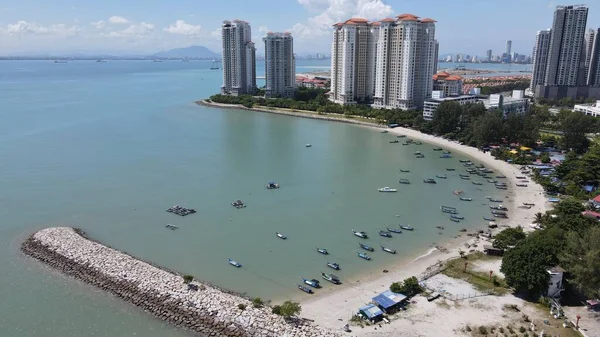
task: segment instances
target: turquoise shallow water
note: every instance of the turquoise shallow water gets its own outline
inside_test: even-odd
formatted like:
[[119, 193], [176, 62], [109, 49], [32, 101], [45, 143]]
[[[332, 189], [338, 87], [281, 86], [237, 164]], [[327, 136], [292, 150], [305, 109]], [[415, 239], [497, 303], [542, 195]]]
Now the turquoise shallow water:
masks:
[[[481, 224], [481, 216], [489, 213], [483, 196], [500, 194], [490, 185], [477, 186], [458, 178], [458, 172], [445, 172], [446, 167], [462, 168], [457, 158], [441, 160], [428, 144], [406, 146], [388, 143], [395, 137], [357, 126], [243, 111], [199, 107], [192, 102], [218, 91], [221, 73], [209, 70], [210, 62], [74, 62], [66, 63], [0, 61], [0, 212], [3, 216], [0, 225], [0, 336], [181, 336], [185, 335], [124, 303], [35, 263], [20, 254], [19, 243], [34, 230], [56, 224], [81, 227], [95, 239], [121, 250], [223, 287], [267, 299], [303, 296], [294, 287], [301, 277], [317, 278], [327, 259], [339, 262], [343, 269], [335, 273], [347, 282], [424, 252], [432, 243], [450, 239], [461, 228]], [[376, 250], [370, 263], [356, 257], [359, 239], [353, 236], [350, 229], [365, 230], [370, 234], [369, 244], [378, 248], [380, 243], [398, 250], [396, 257]], [[417, 230], [388, 239], [377, 236], [377, 230], [402, 222], [413, 225]], [[453, 223], [437, 209], [442, 204], [456, 206], [467, 220], [460, 224]], [[181, 218], [163, 211], [173, 204], [194, 207], [199, 213]], [[298, 62], [299, 72], [326, 66], [328, 61]], [[439, 173], [448, 173], [448, 179], [429, 186], [420, 181]], [[451, 192], [463, 188], [474, 202], [460, 202]], [[278, 190], [265, 190], [264, 184], [273, 179], [283, 186]], [[377, 188], [387, 186], [398, 188], [400, 193], [377, 193]], [[239, 198], [249, 205], [238, 211], [229, 204]], [[226, 263], [230, 256], [245, 265], [237, 270]], [[326, 247], [332, 255], [327, 258], [314, 251], [317, 246]], [[275, 238], [274, 231], [282, 232], [290, 238], [285, 241]], [[398, 185], [400, 177], [410, 178], [413, 185]], [[168, 222], [181, 227], [172, 232], [163, 228]], [[427, 158], [414, 159], [413, 152], [422, 151]], [[437, 224], [447, 227], [443, 235], [438, 235]], [[399, 174], [398, 168], [411, 169], [411, 173]]]

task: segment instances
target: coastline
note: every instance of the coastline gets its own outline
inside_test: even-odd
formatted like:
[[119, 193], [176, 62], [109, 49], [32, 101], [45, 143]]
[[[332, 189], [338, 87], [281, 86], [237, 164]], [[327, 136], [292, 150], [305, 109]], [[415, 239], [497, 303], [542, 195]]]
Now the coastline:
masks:
[[[446, 252], [430, 248], [425, 252], [418, 253], [416, 258], [403, 261], [390, 268], [388, 273], [373, 275], [369, 275], [352, 285], [343, 285], [341, 289], [331, 289], [301, 300], [304, 316], [315, 321], [318, 325], [328, 328], [337, 330], [353, 315], [360, 306], [370, 303], [372, 297], [381, 292], [388, 289], [391, 283], [413, 276], [418, 277], [440, 261], [458, 257], [460, 249], [464, 249], [465, 244], [477, 244], [476, 250], [482, 251], [484, 238], [461, 235], [443, 243]], [[300, 113], [258, 108], [248, 108], [238, 105], [199, 101], [197, 104], [213, 107], [248, 110], [252, 111], [272, 113], [297, 117], [317, 119], [354, 124], [375, 129], [380, 129], [384, 128], [394, 135], [405, 135], [411, 139], [421, 141], [463, 154], [475, 162], [480, 163], [493, 170], [506, 176], [506, 182], [509, 187], [508, 196], [505, 204], [509, 209], [509, 218], [498, 221], [499, 227], [491, 232], [496, 233], [506, 227], [522, 226], [525, 232], [532, 231], [529, 225], [533, 220], [536, 213], [540, 212], [544, 213], [551, 206], [546, 202], [545, 193], [542, 186], [530, 180], [527, 187], [516, 187], [517, 177], [523, 175], [516, 165], [497, 160], [488, 153], [484, 153], [478, 149], [445, 139], [422, 133], [418, 131], [402, 127], [391, 128], [373, 123], [354, 121], [328, 115], [318, 115], [314, 113]], [[359, 336], [373, 333], [374, 326], [352, 332], [351, 336]], [[536, 204], [529, 209], [521, 207], [525, 202]], [[482, 227], [487, 227], [487, 223], [482, 220]]]

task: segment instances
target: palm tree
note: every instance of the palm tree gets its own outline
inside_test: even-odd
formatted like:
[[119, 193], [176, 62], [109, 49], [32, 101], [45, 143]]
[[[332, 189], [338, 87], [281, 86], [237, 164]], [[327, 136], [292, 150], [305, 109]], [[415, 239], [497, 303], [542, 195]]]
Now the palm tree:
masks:
[[542, 224], [542, 223], [544, 219], [544, 215], [540, 212], [539, 212], [535, 214], [535, 218], [534, 223], [538, 224]]

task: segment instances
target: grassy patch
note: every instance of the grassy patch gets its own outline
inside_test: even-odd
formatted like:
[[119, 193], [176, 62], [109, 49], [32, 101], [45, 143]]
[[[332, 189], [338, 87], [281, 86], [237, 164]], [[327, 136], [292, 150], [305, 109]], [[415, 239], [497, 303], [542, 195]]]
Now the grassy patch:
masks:
[[[446, 268], [441, 272], [447, 276], [463, 280], [473, 285], [478, 290], [483, 292], [492, 290], [498, 295], [502, 295], [508, 292], [509, 290], [503, 278], [493, 277], [490, 281], [489, 273], [485, 272], [476, 271], [470, 266], [474, 261], [481, 260], [485, 260], [498, 259], [496, 258], [490, 257], [482, 253], [473, 253], [475, 254], [466, 255], [465, 258], [458, 258], [450, 260], [446, 264]], [[465, 263], [468, 263], [467, 268], [465, 273]]]

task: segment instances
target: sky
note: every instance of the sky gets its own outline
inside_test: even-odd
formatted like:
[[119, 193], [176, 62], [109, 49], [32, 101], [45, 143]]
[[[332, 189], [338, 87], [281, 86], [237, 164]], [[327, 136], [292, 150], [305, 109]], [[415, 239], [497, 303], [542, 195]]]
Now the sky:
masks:
[[[512, 51], [523, 54], [531, 54], [536, 32], [551, 27], [554, 8], [558, 5], [576, 4], [581, 1], [559, 2], [544, 0], [295, 0], [105, 0], [98, 1], [77, 0], [0, 0], [0, 55], [47, 53], [53, 54], [68, 53], [144, 54], [193, 45], [203, 45], [214, 51], [220, 52], [220, 27], [223, 20], [243, 19], [251, 24], [253, 39], [259, 50], [264, 46], [260, 38], [268, 31], [291, 31], [294, 37], [295, 51], [299, 53], [329, 53], [331, 41], [331, 24], [354, 17], [362, 17], [372, 21], [407, 13], [436, 19], [436, 37], [440, 44], [440, 54], [461, 53], [483, 56], [489, 48], [496, 54], [504, 52], [507, 40], [512, 40]], [[589, 0], [588, 28], [600, 27], [600, 0]]]

